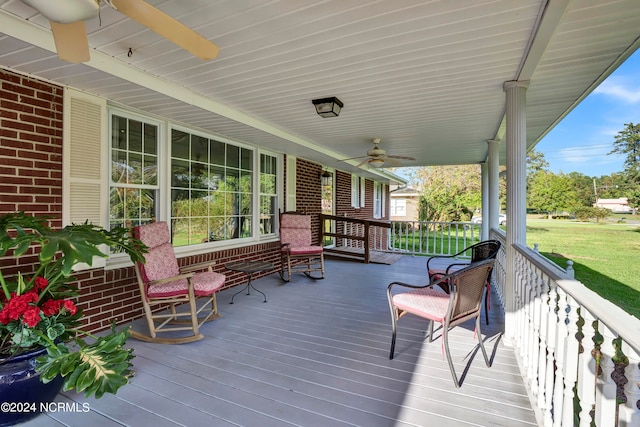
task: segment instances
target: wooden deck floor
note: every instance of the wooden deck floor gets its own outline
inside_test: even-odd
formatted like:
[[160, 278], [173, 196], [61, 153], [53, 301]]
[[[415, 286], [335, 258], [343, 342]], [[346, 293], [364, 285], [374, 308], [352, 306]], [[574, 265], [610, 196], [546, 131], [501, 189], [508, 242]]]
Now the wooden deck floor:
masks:
[[233, 305], [228, 304], [234, 289], [224, 291], [218, 296], [222, 318], [203, 326], [204, 340], [179, 346], [158, 345], [129, 340], [137, 356], [134, 360], [136, 375], [116, 396], [108, 395], [96, 400], [73, 393], [59, 394], [58, 402], [86, 404], [75, 411], [64, 410], [40, 416], [24, 425], [29, 426], [243, 426], [364, 426], [528, 426], [537, 424], [512, 352], [499, 340], [504, 325], [502, 315], [496, 306], [490, 313], [490, 324], [482, 329], [494, 366], [486, 368], [481, 354], [476, 354], [472, 324], [455, 328], [451, 334], [451, 345], [459, 375], [467, 368], [462, 388], [456, 390], [441, 351], [441, 339], [429, 343], [424, 340], [425, 322], [408, 316], [400, 320], [395, 360], [389, 360], [390, 318], [386, 297], [386, 285], [393, 280], [424, 283], [424, 258], [407, 256], [392, 265], [368, 264], [331, 260], [326, 261], [326, 279], [315, 282], [300, 274], [284, 285], [276, 273], [253, 282], [256, 287], [266, 293], [269, 302], [264, 303], [261, 294], [238, 294]]

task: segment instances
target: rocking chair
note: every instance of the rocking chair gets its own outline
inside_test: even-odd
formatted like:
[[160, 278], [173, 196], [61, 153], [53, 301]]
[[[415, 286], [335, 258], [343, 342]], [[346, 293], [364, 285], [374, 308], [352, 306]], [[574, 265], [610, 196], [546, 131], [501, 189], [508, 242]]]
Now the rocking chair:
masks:
[[[281, 264], [280, 277], [286, 282], [290, 281], [292, 273], [301, 272], [313, 279], [324, 279], [324, 255], [322, 246], [312, 245], [311, 220], [311, 215], [304, 215], [292, 212], [285, 212], [280, 215], [280, 237], [281, 247], [280, 251], [281, 255]], [[315, 272], [320, 272], [320, 277], [311, 274]]]
[[[134, 236], [148, 246], [144, 264], [135, 263], [135, 270], [149, 331], [148, 335], [132, 329], [131, 336], [142, 341], [170, 344], [178, 344], [196, 341], [205, 337], [198, 330], [203, 323], [219, 318], [215, 293], [225, 284], [225, 275], [212, 271], [212, 263], [201, 263], [179, 268], [171, 242], [170, 234], [166, 222], [158, 222], [134, 227]], [[181, 330], [180, 334], [159, 338], [158, 333], [174, 332]], [[205, 300], [199, 305], [197, 299]], [[203, 269], [207, 271], [195, 272]], [[187, 335], [183, 331], [188, 331]]]

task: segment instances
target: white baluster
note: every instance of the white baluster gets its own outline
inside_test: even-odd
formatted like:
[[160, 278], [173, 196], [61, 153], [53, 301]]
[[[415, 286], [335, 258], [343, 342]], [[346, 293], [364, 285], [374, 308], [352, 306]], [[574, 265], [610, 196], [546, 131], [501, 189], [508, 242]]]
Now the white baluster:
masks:
[[576, 385], [578, 378], [579, 342], [576, 336], [579, 330], [577, 325], [579, 318], [578, 311], [578, 305], [571, 296], [566, 295], [569, 323], [567, 324], [568, 334], [565, 347], [566, 348], [565, 357], [566, 384], [564, 390], [564, 394], [562, 415], [562, 425], [567, 427], [574, 426], [574, 409], [573, 404], [574, 392], [573, 390]]
[[546, 377], [544, 393], [545, 397], [544, 412], [544, 421], [546, 426], [551, 426], [553, 422], [553, 408], [552, 404], [554, 389], [554, 377], [556, 374], [554, 368], [556, 364], [556, 334], [557, 330], [556, 299], [556, 295], [549, 285], [547, 293], [544, 294], [543, 302], [547, 309], [546, 316], [547, 320], [546, 322], [547, 338]]
[[564, 405], [564, 399], [566, 375], [566, 370], [565, 361], [567, 350], [566, 351], [568, 336], [567, 319], [567, 302], [566, 295], [562, 289], [557, 286], [558, 283], [551, 281], [551, 295], [557, 296], [556, 336], [556, 373], [553, 397], [553, 408], [554, 406], [553, 423], [553, 427], [560, 427], [562, 424]]
[[614, 364], [612, 359], [615, 353], [613, 343], [614, 335], [610, 329], [600, 321], [597, 326], [599, 331], [603, 336], [604, 340], [600, 348], [601, 358], [600, 360], [601, 374], [597, 377], [596, 388], [595, 424], [600, 427], [615, 426], [616, 396], [616, 385], [611, 376], [614, 369]]
[[629, 363], [625, 370], [625, 376], [628, 381], [624, 387], [624, 392], [627, 399], [626, 403], [620, 406], [620, 410], [619, 423], [620, 427], [636, 427], [640, 426], [640, 355], [631, 348], [627, 343], [623, 341], [622, 346], [622, 350], [627, 357]]
[[594, 347], [593, 339], [594, 335], [593, 322], [595, 320], [590, 312], [582, 305], [580, 311], [581, 316], [584, 320], [584, 324], [582, 330], [584, 336], [582, 340], [583, 352], [579, 355], [578, 362], [578, 397], [581, 408], [580, 417], [580, 427], [590, 427], [592, 419], [590, 413], [593, 409], [594, 401], [595, 382], [596, 380], [595, 373], [596, 365], [591, 353]]
[[546, 301], [542, 301], [545, 297], [544, 282], [540, 271], [536, 269], [532, 273], [532, 278], [534, 282], [533, 294], [534, 298], [533, 305], [533, 315], [532, 319], [534, 332], [533, 337], [534, 341], [532, 344], [532, 365], [535, 365], [532, 374], [536, 388], [535, 394], [538, 400], [537, 405], [544, 413], [550, 409], [545, 406], [546, 402], [545, 396], [546, 382], [546, 355], [549, 343], [547, 341], [547, 328], [548, 320], [547, 316], [548, 308]]

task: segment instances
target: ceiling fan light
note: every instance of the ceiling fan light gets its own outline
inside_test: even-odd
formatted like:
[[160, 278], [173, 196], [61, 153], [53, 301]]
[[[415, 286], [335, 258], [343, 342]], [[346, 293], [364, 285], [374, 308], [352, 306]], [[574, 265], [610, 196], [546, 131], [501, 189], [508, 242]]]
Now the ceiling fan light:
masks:
[[384, 165], [384, 161], [383, 159], [375, 158], [374, 159], [370, 159], [368, 162], [369, 165], [375, 168], [379, 168], [383, 166]]
[[330, 98], [316, 99], [312, 101], [316, 109], [317, 114], [324, 118], [333, 117], [337, 117], [340, 113], [341, 110], [344, 105], [339, 99], [335, 97]]
[[35, 9], [49, 20], [64, 24], [85, 20], [97, 17], [99, 9], [99, 2], [95, 0], [21, 0], [25, 3]]

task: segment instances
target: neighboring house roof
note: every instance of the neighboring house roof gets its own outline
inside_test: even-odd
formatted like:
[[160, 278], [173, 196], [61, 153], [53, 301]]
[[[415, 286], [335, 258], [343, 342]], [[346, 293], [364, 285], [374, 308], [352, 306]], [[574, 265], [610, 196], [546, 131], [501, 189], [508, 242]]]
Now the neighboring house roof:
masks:
[[624, 197], [620, 198], [612, 199], [597, 199], [596, 204], [615, 204], [628, 205], [628, 199]]
[[411, 187], [400, 187], [390, 191], [390, 196], [393, 197], [417, 197], [421, 194], [420, 193], [419, 191]]

